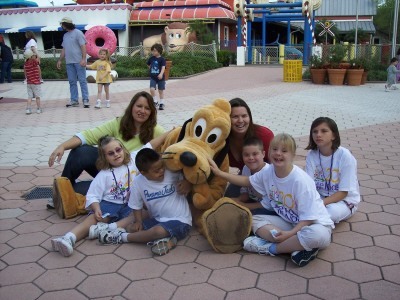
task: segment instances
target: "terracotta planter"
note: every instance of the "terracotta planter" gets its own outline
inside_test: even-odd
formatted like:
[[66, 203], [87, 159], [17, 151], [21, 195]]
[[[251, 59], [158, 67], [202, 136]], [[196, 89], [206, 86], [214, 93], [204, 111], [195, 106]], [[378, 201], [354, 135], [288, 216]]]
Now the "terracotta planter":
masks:
[[325, 83], [326, 75], [326, 69], [310, 69], [311, 77], [312, 82], [315, 84], [323, 84]]
[[368, 74], [368, 71], [364, 70], [361, 81], [361, 85], [364, 85], [366, 83]]
[[329, 84], [334, 85], [343, 85], [345, 76], [347, 70], [345, 69], [330, 69], [326, 70], [328, 71]]
[[165, 80], [168, 80], [169, 78], [170, 70], [172, 66], [172, 61], [168, 60], [166, 62], [165, 73], [164, 71]]
[[362, 77], [364, 70], [362, 69], [348, 69], [347, 72], [347, 84], [350, 86], [359, 86], [361, 83]]

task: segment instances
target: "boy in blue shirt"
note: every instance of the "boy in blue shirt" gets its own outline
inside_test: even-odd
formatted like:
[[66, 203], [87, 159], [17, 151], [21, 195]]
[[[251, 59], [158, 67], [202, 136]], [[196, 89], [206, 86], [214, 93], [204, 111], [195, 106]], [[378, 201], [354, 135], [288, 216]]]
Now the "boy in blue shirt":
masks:
[[[164, 92], [166, 83], [164, 74], [166, 65], [166, 61], [161, 55], [163, 51], [163, 48], [161, 44], [156, 43], [151, 47], [151, 51], [152, 55], [147, 62], [150, 72], [150, 93], [154, 99], [155, 105], [159, 107], [159, 110], [164, 110]], [[158, 90], [160, 99], [160, 104], [156, 99], [155, 91], [158, 86]]]

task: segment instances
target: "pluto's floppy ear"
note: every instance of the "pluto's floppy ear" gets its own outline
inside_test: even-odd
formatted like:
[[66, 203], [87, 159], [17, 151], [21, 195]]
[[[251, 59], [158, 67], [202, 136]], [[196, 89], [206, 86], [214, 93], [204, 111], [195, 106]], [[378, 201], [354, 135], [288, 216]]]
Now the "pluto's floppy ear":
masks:
[[177, 142], [180, 142], [185, 136], [186, 128], [187, 124], [191, 122], [192, 120], [192, 118], [191, 118], [187, 120], [186, 120], [181, 129], [180, 133], [178, 137]]

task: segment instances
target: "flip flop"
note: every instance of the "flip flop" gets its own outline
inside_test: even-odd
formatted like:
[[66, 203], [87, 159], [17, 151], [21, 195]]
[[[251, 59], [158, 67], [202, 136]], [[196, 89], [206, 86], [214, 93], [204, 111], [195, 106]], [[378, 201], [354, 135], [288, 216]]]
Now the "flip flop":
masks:
[[152, 247], [151, 248], [152, 253], [161, 256], [167, 254], [170, 250], [176, 247], [177, 243], [177, 238], [175, 237], [167, 237], [169, 238], [165, 238], [157, 240], [153, 242], [149, 242], [148, 245]]

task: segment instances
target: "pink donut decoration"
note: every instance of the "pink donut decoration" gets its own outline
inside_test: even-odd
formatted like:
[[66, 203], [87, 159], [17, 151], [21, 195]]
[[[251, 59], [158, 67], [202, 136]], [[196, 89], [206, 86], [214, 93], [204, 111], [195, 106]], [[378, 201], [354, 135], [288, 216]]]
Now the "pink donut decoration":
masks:
[[[87, 42], [86, 46], [87, 54], [95, 58], [98, 58], [98, 53], [101, 48], [105, 48], [109, 50], [110, 56], [116, 50], [117, 44], [117, 39], [113, 31], [109, 28], [105, 26], [99, 25], [93, 27], [86, 31], [85, 36]], [[97, 45], [96, 43], [97, 40]]]

